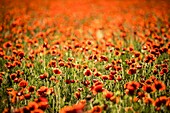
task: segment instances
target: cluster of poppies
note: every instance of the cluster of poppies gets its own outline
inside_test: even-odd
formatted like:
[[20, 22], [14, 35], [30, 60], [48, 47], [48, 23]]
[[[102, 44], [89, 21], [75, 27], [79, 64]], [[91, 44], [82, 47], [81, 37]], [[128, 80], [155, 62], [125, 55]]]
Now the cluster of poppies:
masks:
[[5, 113], [83, 113], [100, 113], [104, 112], [109, 113], [120, 112], [154, 112], [168, 112], [170, 109], [170, 44], [170, 12], [168, 0], [158, 1], [150, 1], [146, 0], [140, 1], [135, 0], [131, 1], [103, 0], [78, 0], [74, 1], [68, 0], [59, 1], [53, 0], [45, 1], [37, 0], [31, 1], [25, 0], [21, 3], [19, 0], [11, 1], [6, 0], [1, 3], [0, 36], [0, 112]]

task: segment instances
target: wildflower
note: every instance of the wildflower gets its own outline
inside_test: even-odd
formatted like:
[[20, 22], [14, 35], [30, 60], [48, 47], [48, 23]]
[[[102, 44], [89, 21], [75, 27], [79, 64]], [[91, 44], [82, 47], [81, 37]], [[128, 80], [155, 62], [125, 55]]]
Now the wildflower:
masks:
[[26, 66], [28, 68], [34, 67], [34, 64], [32, 63], [27, 63]]
[[148, 78], [150, 79], [154, 82], [156, 80], [157, 80], [155, 76], [153, 76], [153, 75]]
[[19, 79], [17, 78], [15, 78], [14, 81], [14, 83], [19, 83]]
[[12, 47], [12, 42], [10, 41], [8, 41], [3, 44], [3, 48], [6, 48], [4, 49]]
[[10, 77], [13, 81], [17, 76], [17, 74], [16, 73], [12, 73], [11, 75], [10, 73]]
[[80, 96], [80, 92], [75, 92], [75, 95], [76, 99], [80, 99], [81, 95]]
[[138, 98], [140, 98], [140, 99], [146, 96], [144, 92], [138, 92]]
[[28, 89], [29, 92], [34, 92], [36, 87], [34, 86], [30, 86]]
[[114, 53], [117, 57], [120, 53], [120, 52], [116, 50]]
[[49, 107], [48, 102], [44, 101], [46, 102], [43, 101], [38, 103], [39, 109], [44, 110], [48, 108]]
[[48, 67], [54, 67], [55, 69], [56, 65], [56, 61], [52, 60], [51, 60], [48, 65], [50, 66]]
[[161, 64], [161, 67], [164, 68], [168, 68], [168, 65], [166, 64]]
[[93, 87], [92, 91], [94, 95], [100, 92], [103, 92], [104, 90], [103, 85], [97, 85]]
[[170, 111], [170, 98], [168, 98], [166, 102], [166, 106]]
[[30, 102], [29, 101], [28, 106], [31, 111], [37, 109], [38, 109], [38, 104], [35, 102]]
[[41, 74], [40, 77], [39, 75], [40, 79], [46, 79], [48, 77], [48, 73], [43, 73], [45, 74]]
[[14, 113], [23, 113], [23, 110], [20, 108], [16, 109], [15, 108]]
[[98, 76], [96, 77], [103, 75], [99, 72], [95, 72], [94, 75], [94, 76]]
[[111, 101], [117, 104], [118, 102], [119, 104], [120, 97], [113, 96], [110, 98], [110, 102]]
[[156, 89], [161, 91], [166, 89], [166, 85], [162, 82], [160, 81], [154, 81], [153, 87], [157, 88]]
[[105, 91], [104, 94], [104, 95], [106, 99], [110, 99], [113, 95], [113, 93], [109, 91]]
[[72, 82], [68, 79], [64, 81], [67, 83], [65, 84], [70, 84]]
[[81, 69], [83, 67], [79, 64], [78, 63], [75, 67], [77, 68], [75, 69]]
[[155, 103], [154, 101], [154, 106], [159, 107], [160, 107], [162, 103], [160, 99], [161, 98], [156, 98]]
[[27, 94], [25, 94], [24, 97], [26, 99], [30, 99], [31, 98], [31, 94], [29, 93]]
[[142, 88], [142, 90], [147, 92], [148, 93], [154, 92], [155, 90], [155, 88], [151, 85], [144, 85]]
[[44, 113], [44, 111], [40, 109], [36, 109], [32, 111], [30, 112], [32, 113]]
[[145, 103], [148, 104], [154, 104], [154, 100], [151, 98], [145, 97], [144, 100]]
[[166, 68], [162, 68], [160, 72], [160, 75], [162, 75], [168, 72], [168, 69]]
[[134, 97], [133, 100], [135, 102], [136, 102], [140, 99], [138, 97]]
[[102, 113], [102, 107], [100, 106], [94, 106], [91, 111], [91, 113]]
[[56, 81], [56, 78], [53, 76], [51, 76], [50, 79], [52, 81]]
[[[158, 72], [155, 68], [153, 71], [153, 74], [158, 74]], [[159, 74], [162, 75], [162, 72]]]
[[29, 113], [30, 111], [28, 106], [24, 106], [22, 109], [24, 113]]
[[100, 60], [103, 61], [108, 61], [108, 58], [106, 56], [102, 55], [101, 54]]
[[7, 108], [5, 108], [2, 113], [9, 113], [11, 111]]
[[73, 61], [75, 59], [70, 57], [69, 56], [68, 61]]
[[136, 68], [131, 68], [126, 72], [130, 75], [132, 75], [136, 73]]
[[75, 83], [77, 81], [73, 80], [70, 80], [71, 83]]
[[119, 81], [123, 80], [122, 79], [122, 78], [119, 74], [116, 79]]
[[63, 61], [60, 61], [59, 64], [60, 67], [63, 67], [65, 65]]
[[80, 102], [77, 104], [72, 105], [74, 106], [67, 106], [63, 107], [60, 111], [60, 113], [83, 113], [83, 110], [85, 106], [85, 103]]
[[37, 91], [37, 95], [40, 96], [44, 97], [48, 95], [47, 94], [48, 88], [45, 86], [41, 86]]
[[105, 66], [105, 69], [108, 70], [112, 67], [112, 64], [109, 64]]
[[44, 110], [48, 108], [49, 107], [48, 102], [48, 101], [45, 97], [41, 97], [37, 99], [34, 101], [38, 104], [38, 108], [42, 110]]
[[10, 69], [14, 67], [16, 66], [10, 62], [8, 62], [5, 64], [5, 68], [6, 66], [9, 70]]
[[104, 80], [108, 80], [109, 78], [109, 76], [107, 75], [103, 75], [100, 77]]
[[63, 73], [62, 72], [59, 68], [54, 68], [53, 71], [54, 73], [59, 75]]
[[24, 56], [24, 52], [23, 51], [19, 51], [18, 54], [18, 55], [20, 58], [21, 60]]
[[151, 79], [147, 79], [145, 82], [145, 84], [151, 85], [153, 82]]
[[84, 71], [84, 75], [87, 76], [88, 76], [92, 75], [92, 71], [89, 69], [85, 69]]
[[126, 87], [127, 91], [126, 93], [132, 95], [134, 94], [135, 90], [137, 90], [140, 86], [140, 84], [138, 82], [132, 81], [130, 82], [129, 82], [125, 84], [125, 89]]
[[86, 80], [87, 81], [83, 81], [82, 84], [83, 84], [87, 87], [90, 83], [90, 81]]
[[125, 107], [125, 112], [132, 112], [133, 110], [133, 108], [131, 107]]
[[28, 84], [28, 82], [24, 80], [23, 80], [19, 83], [19, 87], [21, 87], [25, 88]]
[[4, 52], [0, 52], [0, 57], [4, 57], [5, 53]]
[[16, 44], [16, 48], [18, 49], [23, 48], [22, 44]]
[[134, 52], [134, 56], [137, 57], [141, 56], [140, 55], [140, 52]]
[[121, 70], [122, 70], [121, 66], [116, 66], [115, 68], [117, 72]]
[[47, 48], [45, 49], [49, 48], [49, 44], [46, 42], [44, 42], [43, 47], [43, 48]]

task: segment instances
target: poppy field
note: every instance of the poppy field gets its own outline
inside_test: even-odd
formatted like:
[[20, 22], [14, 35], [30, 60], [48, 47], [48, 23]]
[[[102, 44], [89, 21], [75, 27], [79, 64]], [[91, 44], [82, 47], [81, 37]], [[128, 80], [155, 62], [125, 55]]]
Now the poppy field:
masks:
[[0, 0], [0, 91], [0, 113], [170, 113], [170, 22], [170, 2], [167, 0], [162, 0], [158, 1], [154, 0], [65, 0], [36, 0], [32, 1], [26, 0]]

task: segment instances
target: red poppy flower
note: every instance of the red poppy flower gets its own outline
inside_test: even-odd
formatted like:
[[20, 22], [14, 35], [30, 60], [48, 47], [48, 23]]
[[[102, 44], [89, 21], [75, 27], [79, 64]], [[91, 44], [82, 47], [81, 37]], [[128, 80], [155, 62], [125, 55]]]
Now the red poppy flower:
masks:
[[147, 79], [145, 82], [145, 84], [151, 85], [153, 82], [151, 79]]
[[136, 68], [130, 68], [127, 73], [130, 75], [132, 75], [136, 73]]
[[94, 76], [98, 76], [96, 77], [103, 75], [99, 72], [95, 72], [94, 75]]
[[18, 55], [20, 58], [21, 60], [24, 56], [24, 52], [23, 51], [19, 51], [18, 54]]
[[60, 113], [83, 113], [83, 110], [85, 106], [85, 103], [79, 102], [79, 103], [72, 106], [66, 106], [60, 110]]
[[27, 94], [25, 94], [24, 97], [26, 99], [30, 99], [31, 98], [31, 94], [29, 93]]
[[5, 49], [8, 48], [12, 47], [12, 42], [10, 41], [6, 42], [3, 44], [3, 46]]
[[28, 106], [31, 111], [37, 109], [38, 109], [38, 104], [35, 102], [30, 102], [29, 101]]
[[0, 52], [0, 57], [4, 57], [5, 53], [4, 52]]
[[100, 106], [94, 106], [90, 113], [102, 113], [102, 107]]
[[117, 104], [118, 102], [119, 104], [120, 97], [113, 96], [110, 98], [110, 102], [111, 101]]
[[100, 77], [104, 80], [108, 80], [109, 78], [109, 76], [107, 75], [103, 75]]
[[83, 84], [87, 87], [89, 84], [90, 86], [90, 81], [86, 80], [87, 81], [80, 82]]
[[75, 92], [75, 97], [78, 99], [80, 99], [80, 95], [81, 96], [80, 92]]
[[116, 79], [119, 81], [123, 80], [122, 79], [122, 78], [119, 74]]
[[36, 87], [34, 86], [30, 86], [28, 89], [29, 92], [34, 92]]
[[28, 106], [24, 106], [22, 109], [24, 113], [29, 113], [30, 111]]
[[113, 95], [113, 92], [107, 91], [106, 92], [105, 90], [104, 95], [106, 99], [110, 99]]
[[59, 64], [60, 67], [63, 67], [65, 65], [63, 61], [60, 61]]
[[53, 71], [54, 73], [59, 75], [63, 73], [62, 72], [59, 68], [54, 68]]
[[28, 84], [28, 82], [24, 80], [23, 80], [19, 83], [19, 87], [21, 87], [25, 88]]
[[11, 75], [10, 73], [10, 77], [13, 81], [17, 76], [17, 74], [16, 73], [12, 73]]
[[146, 91], [148, 93], [154, 92], [155, 91], [155, 87], [154, 87], [151, 85], [145, 85], [142, 87], [143, 91]]
[[104, 91], [103, 85], [97, 85], [93, 87], [92, 91], [94, 95], [100, 92]]
[[48, 88], [45, 86], [41, 86], [37, 91], [37, 95], [40, 96], [44, 97], [48, 95], [47, 94]]
[[159, 81], [154, 81], [154, 82], [153, 86], [158, 90], [165, 90], [166, 88], [166, 86], [163, 82]]
[[140, 86], [141, 85], [137, 82], [133, 81], [126, 83], [124, 87], [128, 90], [126, 90], [127, 92], [125, 93], [132, 95], [134, 94], [135, 90], [137, 90]]
[[45, 74], [41, 74], [40, 77], [39, 75], [40, 79], [46, 79], [48, 77], [48, 73], [43, 73]]
[[36, 109], [32, 111], [30, 112], [32, 113], [44, 113], [44, 111], [40, 109]]
[[92, 75], [92, 71], [89, 69], [85, 69], [84, 71], [84, 75], [87, 76], [88, 76]]
[[101, 54], [100, 60], [103, 61], [108, 61], [108, 58], [106, 56], [102, 55]]
[[144, 101], [146, 104], [154, 104], [154, 99], [146, 97], [145, 96]]
[[48, 65], [50, 66], [48, 67], [54, 67], [55, 69], [56, 65], [56, 61], [52, 60], [53, 61], [50, 61]]
[[48, 108], [49, 107], [48, 102], [44, 101], [42, 101], [38, 103], [39, 109], [44, 110]]

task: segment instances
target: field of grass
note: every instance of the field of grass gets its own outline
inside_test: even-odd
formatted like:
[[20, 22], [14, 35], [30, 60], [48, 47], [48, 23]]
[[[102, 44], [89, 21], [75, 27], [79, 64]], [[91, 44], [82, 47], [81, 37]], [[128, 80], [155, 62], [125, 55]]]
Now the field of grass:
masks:
[[19, 0], [1, 0], [0, 3], [0, 90], [0, 113], [170, 113], [170, 22], [170, 2], [167, 0], [144, 0], [140, 1], [136, 0], [51, 0], [36, 0], [32, 1], [26, 0], [21, 1]]

